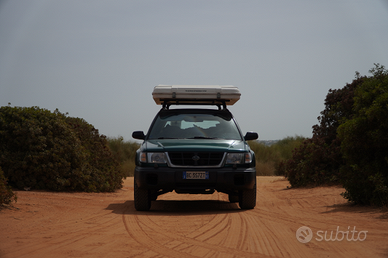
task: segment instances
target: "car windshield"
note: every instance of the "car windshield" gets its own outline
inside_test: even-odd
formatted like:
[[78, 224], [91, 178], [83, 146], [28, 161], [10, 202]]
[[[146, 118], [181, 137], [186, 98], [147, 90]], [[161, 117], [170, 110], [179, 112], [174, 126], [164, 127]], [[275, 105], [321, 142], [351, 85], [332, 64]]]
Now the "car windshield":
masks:
[[234, 120], [229, 116], [221, 116], [214, 114], [176, 114], [162, 115], [158, 115], [149, 133], [148, 139], [217, 139], [238, 140], [242, 140], [240, 133]]

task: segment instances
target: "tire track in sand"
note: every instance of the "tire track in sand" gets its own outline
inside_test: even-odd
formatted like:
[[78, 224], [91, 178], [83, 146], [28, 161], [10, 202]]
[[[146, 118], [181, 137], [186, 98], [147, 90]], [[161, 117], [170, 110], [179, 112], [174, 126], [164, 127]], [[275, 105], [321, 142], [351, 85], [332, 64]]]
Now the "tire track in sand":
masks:
[[[212, 219], [192, 232], [185, 234], [174, 231], [174, 224], [168, 227], [158, 224], [158, 217], [151, 214], [123, 214], [123, 221], [128, 234], [140, 244], [146, 248], [158, 254], [173, 257], [185, 257], [196, 254], [189, 257], [215, 257], [216, 255], [222, 257], [268, 257], [268, 255], [242, 250], [244, 243], [250, 238], [249, 231], [249, 226], [245, 219], [242, 211], [236, 212], [231, 211], [231, 213], [223, 213], [217, 212], [213, 215]], [[185, 219], [184, 216], [175, 216], [172, 221], [179, 219]]]
[[[300, 196], [292, 196], [293, 192], [287, 192], [270, 185], [259, 189], [256, 209], [245, 211], [237, 210], [225, 202], [225, 196], [216, 193], [206, 201], [199, 201], [196, 196], [188, 197], [188, 201], [171, 201], [181, 196], [177, 195], [168, 196], [156, 206], [158, 208], [146, 213], [129, 212], [123, 214], [123, 221], [129, 235], [135, 239], [146, 250], [151, 250], [153, 255], [172, 257], [296, 257], [329, 256], [334, 253], [339, 257], [345, 257], [349, 255], [355, 257], [360, 254], [365, 254], [365, 248], [360, 243], [336, 242], [318, 242], [313, 240], [307, 244], [298, 243], [295, 234], [298, 228], [303, 225], [308, 226], [315, 232], [320, 229], [328, 228], [334, 223], [344, 223], [340, 216], [327, 216], [319, 212], [322, 205], [330, 205], [331, 200], [326, 200], [327, 204], [321, 201], [318, 206], [308, 199], [294, 198]], [[202, 220], [202, 224], [194, 223]]]

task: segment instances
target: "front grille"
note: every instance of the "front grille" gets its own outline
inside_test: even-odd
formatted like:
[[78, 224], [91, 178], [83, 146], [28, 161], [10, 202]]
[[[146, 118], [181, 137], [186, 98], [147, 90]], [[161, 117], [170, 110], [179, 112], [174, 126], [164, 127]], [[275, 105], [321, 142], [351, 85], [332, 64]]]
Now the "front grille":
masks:
[[173, 166], [218, 166], [221, 164], [224, 154], [224, 152], [168, 152], [169, 157], [170, 161]]

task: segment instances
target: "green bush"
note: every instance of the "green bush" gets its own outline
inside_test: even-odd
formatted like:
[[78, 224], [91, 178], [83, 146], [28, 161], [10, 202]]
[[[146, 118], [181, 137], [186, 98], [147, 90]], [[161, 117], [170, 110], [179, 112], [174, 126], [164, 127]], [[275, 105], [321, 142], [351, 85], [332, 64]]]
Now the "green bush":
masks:
[[388, 71], [381, 65], [375, 63], [375, 68], [371, 69], [372, 76], [368, 77], [356, 74], [356, 78], [353, 82], [338, 90], [330, 90], [325, 100], [325, 109], [319, 118], [320, 124], [313, 126], [313, 137], [305, 141], [299, 148], [295, 150], [291, 159], [280, 163], [279, 169], [285, 171], [287, 177], [293, 187], [338, 183], [342, 184], [346, 191], [342, 195], [350, 201], [358, 204], [387, 205], [388, 201], [388, 82]]
[[17, 197], [13, 192], [10, 186], [8, 186], [6, 178], [5, 178], [2, 170], [0, 166], [0, 204], [8, 204], [13, 201], [17, 202]]
[[292, 158], [279, 164], [278, 170], [283, 171], [284, 172], [292, 187], [298, 187], [310, 185], [311, 186], [315, 186], [325, 184], [334, 184], [338, 183], [338, 171], [336, 168], [331, 156], [331, 147], [323, 141], [318, 139], [306, 139], [298, 148], [294, 150]]
[[105, 137], [98, 135], [98, 131], [81, 119], [67, 117], [57, 110], [54, 112], [36, 107], [13, 107], [8, 106], [0, 108], [0, 165], [9, 181], [9, 184], [20, 189], [26, 188], [55, 190], [56, 191], [72, 190], [81, 191], [112, 191], [121, 187], [122, 183], [122, 176], [118, 170], [116, 161], [112, 159]]
[[306, 139], [302, 145], [294, 151], [292, 157], [286, 161], [280, 163], [278, 170], [284, 172], [292, 187], [315, 186], [325, 184], [339, 184], [341, 176], [339, 171], [344, 162], [340, 149], [341, 141], [338, 137], [337, 133], [337, 129], [341, 122], [349, 118], [353, 115], [353, 100], [355, 89], [363, 83], [365, 77], [358, 77], [350, 84], [346, 84], [344, 88], [335, 90], [330, 89], [325, 100], [325, 108], [318, 119], [320, 123], [313, 126], [313, 137], [310, 139]]
[[79, 182], [80, 188], [85, 189], [88, 191], [113, 191], [122, 187], [122, 179], [126, 176], [120, 169], [119, 162], [113, 154], [109, 147], [109, 143], [105, 135], [100, 135], [98, 130], [81, 118], [66, 117], [66, 121], [70, 126], [70, 127], [75, 133], [77, 137], [80, 141], [85, 153], [85, 157], [84, 164], [87, 168], [87, 173], [83, 173], [83, 180]]
[[356, 89], [354, 100], [354, 115], [339, 126], [338, 133], [341, 140], [341, 150], [345, 159], [345, 163], [341, 170], [343, 180], [343, 184], [346, 191], [343, 196], [352, 202], [361, 204], [388, 205], [388, 116], [388, 71], [377, 63], [374, 68], [369, 71], [374, 75], [367, 78], [361, 86]]

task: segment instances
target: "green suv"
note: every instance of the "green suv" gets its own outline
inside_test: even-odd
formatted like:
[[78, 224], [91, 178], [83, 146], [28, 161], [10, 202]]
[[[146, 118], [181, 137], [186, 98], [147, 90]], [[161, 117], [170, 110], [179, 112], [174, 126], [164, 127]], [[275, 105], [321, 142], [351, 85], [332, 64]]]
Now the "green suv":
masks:
[[[176, 92], [172, 92], [172, 97], [158, 99], [163, 106], [154, 119], [146, 136], [142, 131], [136, 131], [132, 133], [133, 138], [144, 140], [136, 155], [136, 165], [134, 179], [134, 200], [136, 210], [141, 211], [150, 210], [151, 202], [156, 200], [159, 195], [169, 192], [197, 194], [212, 194], [215, 190], [228, 194], [230, 202], [238, 202], [241, 209], [253, 209], [256, 204], [256, 181], [255, 156], [246, 141], [258, 139], [258, 133], [248, 132], [244, 137], [230, 111], [226, 108], [228, 99], [224, 99], [218, 93], [214, 98], [204, 99], [205, 94], [201, 91], [202, 96], [190, 98], [193, 88], [198, 91], [202, 89], [209, 90], [217, 87], [205, 86], [190, 86], [188, 98], [180, 98], [176, 96]], [[171, 109], [170, 105], [187, 104], [214, 105], [219, 108], [211, 109], [190, 108], [182, 109]], [[157, 86], [154, 91], [158, 90]]]

